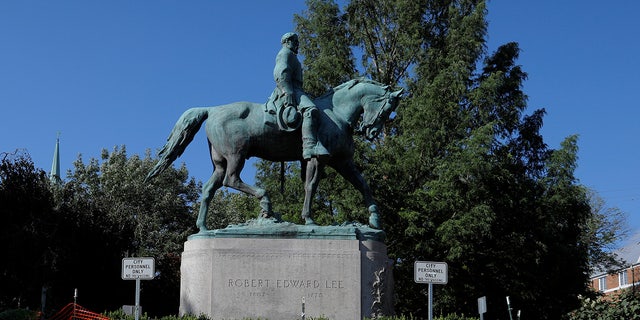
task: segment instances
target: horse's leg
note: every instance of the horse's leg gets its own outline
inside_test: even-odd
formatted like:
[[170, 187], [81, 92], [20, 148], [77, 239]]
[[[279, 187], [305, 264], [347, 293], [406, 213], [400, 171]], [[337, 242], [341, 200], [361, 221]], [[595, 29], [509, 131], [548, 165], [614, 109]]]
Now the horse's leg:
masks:
[[218, 153], [211, 143], [209, 143], [209, 150], [214, 172], [207, 182], [203, 185], [202, 194], [202, 198], [196, 224], [201, 233], [207, 231], [206, 221], [208, 213], [208, 209], [211, 201], [215, 193], [222, 185], [226, 170], [226, 166], [224, 157]]
[[209, 179], [204, 185], [202, 191], [202, 199], [196, 224], [200, 232], [207, 232], [206, 221], [209, 205], [215, 193], [222, 185], [223, 180], [225, 173], [224, 167], [220, 164], [221, 165], [216, 165], [214, 171], [212, 175]]
[[249, 185], [245, 183], [241, 180], [240, 175], [245, 163], [245, 158], [235, 153], [234, 155], [227, 157], [227, 169], [223, 184], [226, 186], [256, 197], [260, 200], [261, 211], [259, 216], [264, 217], [272, 217], [272, 209], [271, 202], [264, 189]]
[[370, 214], [369, 220], [369, 224], [372, 228], [379, 229], [381, 228], [381, 223], [378, 209], [373, 198], [370, 188], [352, 161], [348, 161], [332, 166], [335, 170], [355, 187], [363, 196], [365, 204], [367, 207]]
[[307, 225], [311, 225], [315, 224], [312, 218], [312, 213], [311, 209], [312, 205], [312, 200], [320, 181], [320, 175], [322, 168], [322, 166], [315, 157], [307, 161], [306, 163], [305, 190], [305, 195], [302, 213], [302, 217]]

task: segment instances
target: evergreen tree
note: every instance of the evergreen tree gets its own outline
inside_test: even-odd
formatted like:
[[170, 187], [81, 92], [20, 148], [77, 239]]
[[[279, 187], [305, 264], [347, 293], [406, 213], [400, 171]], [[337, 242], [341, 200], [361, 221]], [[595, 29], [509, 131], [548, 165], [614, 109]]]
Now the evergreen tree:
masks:
[[309, 95], [317, 97], [334, 87], [349, 80], [356, 75], [355, 64], [349, 47], [350, 42], [347, 36], [346, 22], [340, 14], [340, 9], [333, 1], [309, 0], [306, 2], [308, 9], [304, 15], [294, 15], [294, 20], [296, 24], [296, 30], [299, 34], [300, 46], [300, 53], [304, 60], [304, 89]]
[[362, 53], [360, 59], [363, 68], [362, 73], [368, 75], [373, 79], [385, 84], [394, 85], [401, 83], [409, 77], [411, 69], [417, 62], [420, 54], [425, 28], [422, 16], [426, 12], [427, 1], [395, 0], [390, 1], [362, 0], [352, 0], [345, 7], [345, 18], [348, 23], [347, 27], [354, 47]]
[[[548, 148], [540, 132], [546, 110], [540, 109], [525, 115], [527, 98], [521, 89], [527, 75], [517, 63], [519, 52], [518, 43], [507, 43], [488, 55], [486, 51], [487, 22], [485, 1], [463, 0], [454, 1], [352, 0], [344, 6], [344, 14], [334, 10], [330, 13], [343, 21], [354, 52], [360, 53], [361, 73], [378, 81], [407, 87], [408, 93], [382, 138], [372, 143], [359, 141], [356, 158], [373, 190], [382, 210], [389, 254], [397, 263], [394, 272], [398, 288], [397, 311], [423, 317], [426, 313], [420, 291], [426, 294], [426, 286], [413, 284], [413, 262], [417, 260], [447, 261], [449, 265], [449, 284], [437, 287], [436, 312], [475, 312], [477, 297], [486, 296], [494, 317], [505, 317], [504, 296], [511, 296], [514, 307], [542, 319], [556, 319], [578, 304], [577, 296], [585, 291], [591, 257], [604, 254], [602, 242], [591, 248], [591, 240], [612, 238], [593, 237], [594, 216], [589, 205], [586, 189], [579, 185], [574, 173], [577, 161], [577, 136], [568, 137], [558, 150]], [[327, 186], [320, 186], [319, 205], [331, 205], [330, 212], [338, 219], [356, 218], [362, 221], [361, 199], [338, 179]], [[321, 28], [310, 22], [328, 7], [336, 8], [333, 1], [308, 1], [309, 10], [295, 20], [302, 27], [301, 38], [316, 34]], [[330, 64], [317, 64], [304, 75], [310, 79], [327, 79], [332, 70]], [[307, 48], [306, 57], [326, 51], [332, 43], [317, 42]]]

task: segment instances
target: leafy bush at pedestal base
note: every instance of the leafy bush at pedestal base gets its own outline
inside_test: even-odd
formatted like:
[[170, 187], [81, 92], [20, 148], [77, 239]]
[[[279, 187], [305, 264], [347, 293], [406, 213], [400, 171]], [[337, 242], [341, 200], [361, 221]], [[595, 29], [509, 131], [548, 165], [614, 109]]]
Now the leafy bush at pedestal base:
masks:
[[625, 290], [618, 295], [610, 296], [601, 296], [596, 299], [588, 298], [581, 298], [582, 307], [570, 313], [566, 318], [568, 320], [614, 320], [622, 319], [629, 320], [640, 320], [640, 293], [634, 288]]

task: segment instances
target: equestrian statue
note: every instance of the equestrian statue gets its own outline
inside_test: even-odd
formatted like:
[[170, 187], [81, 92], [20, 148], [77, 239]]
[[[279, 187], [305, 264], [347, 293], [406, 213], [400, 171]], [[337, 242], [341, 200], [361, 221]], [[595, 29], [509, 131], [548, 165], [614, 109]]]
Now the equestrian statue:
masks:
[[274, 73], [276, 87], [267, 103], [237, 102], [220, 106], [192, 108], [184, 112], [175, 125], [159, 154], [158, 162], [148, 175], [147, 180], [151, 179], [164, 171], [181, 155], [204, 123], [214, 172], [203, 187], [201, 204], [196, 224], [201, 233], [207, 231], [206, 220], [209, 204], [217, 190], [223, 186], [235, 189], [256, 197], [260, 202], [260, 217], [273, 217], [271, 202], [265, 190], [245, 183], [239, 177], [247, 159], [254, 157], [277, 162], [300, 161], [305, 175], [305, 198], [301, 214], [306, 224], [314, 224], [311, 212], [311, 203], [318, 186], [323, 166], [330, 166], [360, 191], [370, 214], [369, 225], [376, 229], [381, 229], [379, 212], [369, 187], [355, 166], [353, 158], [354, 150], [353, 133], [360, 133], [370, 140], [377, 137], [386, 121], [398, 105], [402, 90], [394, 91], [387, 86], [372, 80], [364, 79], [353, 79], [337, 86], [318, 98], [311, 100], [302, 89], [302, 68], [296, 56], [298, 48], [298, 36], [294, 33], [287, 33], [281, 38], [282, 48], [276, 58]]

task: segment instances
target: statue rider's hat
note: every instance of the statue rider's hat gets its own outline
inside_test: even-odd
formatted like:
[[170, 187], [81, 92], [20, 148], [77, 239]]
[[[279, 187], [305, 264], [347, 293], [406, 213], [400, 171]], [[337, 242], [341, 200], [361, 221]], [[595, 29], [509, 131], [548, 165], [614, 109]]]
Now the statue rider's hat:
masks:
[[298, 35], [296, 33], [292, 32], [286, 32], [281, 38], [281, 42], [282, 44], [286, 43], [289, 40], [293, 38], [298, 38]]

